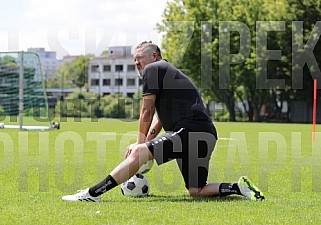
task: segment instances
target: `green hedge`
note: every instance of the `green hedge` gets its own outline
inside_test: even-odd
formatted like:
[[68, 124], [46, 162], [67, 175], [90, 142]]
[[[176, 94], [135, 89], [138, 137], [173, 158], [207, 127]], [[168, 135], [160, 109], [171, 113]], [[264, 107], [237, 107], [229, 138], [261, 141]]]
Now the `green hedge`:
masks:
[[80, 92], [76, 92], [67, 96], [63, 101], [59, 101], [56, 106], [56, 114], [60, 116], [67, 117], [83, 117], [98, 118], [102, 117], [111, 118], [117, 118], [136, 119], [139, 117], [140, 103], [139, 99], [124, 97], [118, 94], [108, 95], [98, 100], [96, 93]]

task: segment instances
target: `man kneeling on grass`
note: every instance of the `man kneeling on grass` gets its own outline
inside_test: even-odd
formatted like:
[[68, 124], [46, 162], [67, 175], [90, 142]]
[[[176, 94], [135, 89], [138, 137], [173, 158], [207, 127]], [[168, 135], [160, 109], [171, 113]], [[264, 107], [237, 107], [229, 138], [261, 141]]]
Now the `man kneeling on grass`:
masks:
[[[62, 199], [66, 201], [90, 201], [97, 202], [101, 200], [101, 195], [127, 180], [135, 174], [141, 166], [149, 160], [154, 159], [160, 165], [175, 158], [190, 196], [224, 196], [235, 194], [244, 196], [251, 200], [264, 200], [263, 193], [245, 176], [240, 177], [238, 183], [207, 183], [209, 161], [217, 140], [217, 132], [204, 106], [203, 102], [197, 89], [190, 79], [178, 69], [173, 66], [163, 59], [159, 47], [151, 42], [144, 42], [139, 44], [136, 48], [134, 54], [134, 60], [138, 71], [143, 80], [143, 101], [139, 121], [139, 126], [137, 142], [128, 146], [126, 154], [126, 159], [117, 166], [106, 178], [96, 185], [81, 191], [73, 195], [62, 196]], [[163, 127], [165, 134], [157, 136]], [[154, 115], [156, 111], [157, 116]]]

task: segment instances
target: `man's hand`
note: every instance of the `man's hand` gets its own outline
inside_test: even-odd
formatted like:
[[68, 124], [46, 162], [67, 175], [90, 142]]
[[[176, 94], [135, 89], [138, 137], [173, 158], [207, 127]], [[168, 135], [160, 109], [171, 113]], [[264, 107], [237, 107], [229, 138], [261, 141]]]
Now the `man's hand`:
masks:
[[132, 144], [131, 144], [128, 146], [127, 147], [125, 157], [126, 158], [130, 155], [132, 150], [138, 143], [137, 142]]

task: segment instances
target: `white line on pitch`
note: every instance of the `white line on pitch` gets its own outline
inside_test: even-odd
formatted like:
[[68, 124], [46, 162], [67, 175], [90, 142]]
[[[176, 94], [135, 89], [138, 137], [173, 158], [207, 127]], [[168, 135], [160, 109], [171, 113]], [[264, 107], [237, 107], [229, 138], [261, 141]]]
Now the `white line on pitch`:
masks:
[[223, 138], [219, 137], [218, 140], [237, 140], [234, 138]]

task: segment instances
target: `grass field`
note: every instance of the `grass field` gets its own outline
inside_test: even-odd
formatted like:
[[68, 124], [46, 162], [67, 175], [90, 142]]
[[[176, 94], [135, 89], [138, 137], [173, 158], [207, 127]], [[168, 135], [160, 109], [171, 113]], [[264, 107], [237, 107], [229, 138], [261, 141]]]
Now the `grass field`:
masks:
[[[83, 119], [79, 123], [71, 119], [61, 123], [61, 129], [47, 132], [26, 132], [15, 130], [0, 130], [0, 180], [1, 184], [0, 205], [0, 224], [185, 224], [321, 224], [320, 206], [321, 202], [321, 136], [317, 135], [316, 140], [312, 145], [311, 125], [297, 124], [231, 123], [215, 123], [220, 137], [211, 161], [209, 181], [219, 181], [234, 182], [242, 175], [247, 174], [264, 192], [267, 200], [263, 202], [252, 202], [237, 196], [222, 198], [190, 198], [187, 194], [182, 179], [174, 162], [159, 166], [155, 165], [147, 175], [151, 186], [150, 196], [145, 198], [123, 197], [118, 187], [105, 194], [100, 203], [68, 203], [61, 200], [62, 196], [90, 186], [100, 180], [123, 159], [125, 146], [134, 141], [137, 128], [137, 121], [132, 122], [106, 119], [95, 121]], [[321, 127], [316, 128], [320, 131]]]

